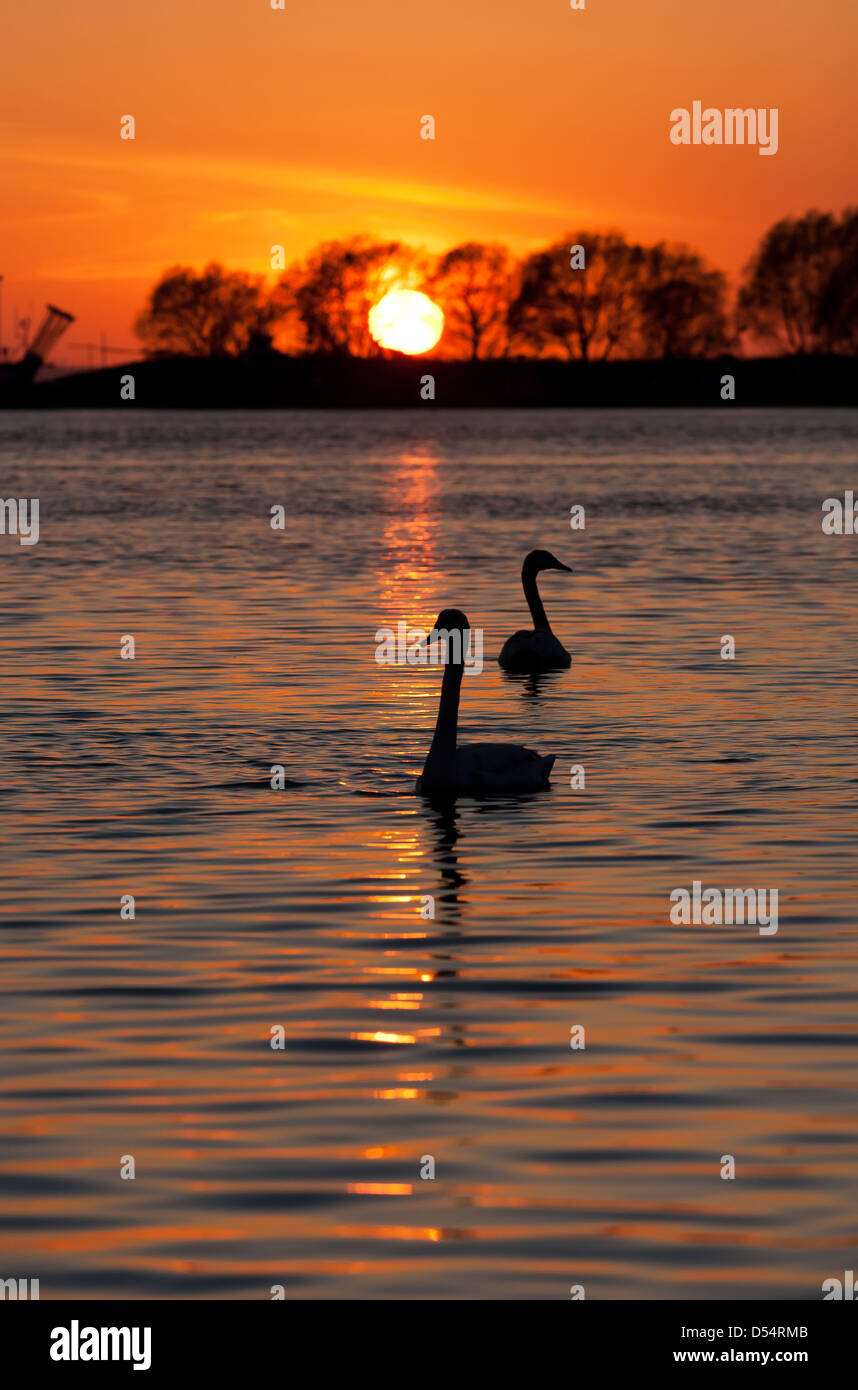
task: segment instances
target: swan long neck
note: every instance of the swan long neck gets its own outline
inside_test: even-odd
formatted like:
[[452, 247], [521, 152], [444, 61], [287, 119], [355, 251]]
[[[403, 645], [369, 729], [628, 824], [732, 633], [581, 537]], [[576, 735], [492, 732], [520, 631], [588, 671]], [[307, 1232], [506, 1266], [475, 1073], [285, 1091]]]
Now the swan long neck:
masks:
[[527, 569], [522, 569], [522, 580], [525, 597], [532, 617], [535, 630], [552, 631], [536, 584], [536, 573]]
[[458, 715], [461, 686], [464, 668], [461, 663], [455, 664], [449, 661], [444, 667], [439, 707], [435, 730], [426, 762], [427, 767], [435, 761], [446, 762], [453, 759], [456, 750]]

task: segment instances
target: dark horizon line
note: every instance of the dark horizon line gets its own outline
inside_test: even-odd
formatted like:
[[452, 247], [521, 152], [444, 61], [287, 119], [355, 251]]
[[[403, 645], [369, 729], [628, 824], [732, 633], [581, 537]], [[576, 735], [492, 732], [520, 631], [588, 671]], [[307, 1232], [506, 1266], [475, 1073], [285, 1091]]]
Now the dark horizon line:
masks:
[[[156, 358], [68, 374], [0, 393], [0, 408], [187, 408], [191, 409], [256, 408], [315, 409], [338, 408], [457, 408], [716, 407], [726, 410], [744, 406], [858, 406], [858, 357], [796, 353], [775, 358], [734, 357], [589, 361], [531, 357], [460, 360], [405, 356], [365, 358], [327, 354], [286, 355], [273, 350], [232, 357], [183, 357]], [[127, 396], [129, 380], [133, 383], [133, 399]]]

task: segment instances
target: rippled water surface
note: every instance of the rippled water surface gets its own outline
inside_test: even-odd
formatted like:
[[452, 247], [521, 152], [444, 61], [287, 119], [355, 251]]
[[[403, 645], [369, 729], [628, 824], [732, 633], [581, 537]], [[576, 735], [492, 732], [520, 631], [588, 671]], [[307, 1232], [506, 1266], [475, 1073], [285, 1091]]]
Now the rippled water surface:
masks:
[[[820, 502], [858, 484], [855, 415], [848, 412], [435, 412], [6, 414], [0, 417], [0, 493], [40, 498], [40, 542], [31, 548], [1, 536], [2, 791], [0, 1277], [40, 1277], [42, 1297], [267, 1298], [276, 1283], [292, 1298], [566, 1298], [575, 1283], [591, 1298], [820, 1298], [822, 1280], [858, 1266], [858, 948], [856, 944], [856, 537], [822, 535]], [[541, 578], [553, 628], [573, 653], [573, 669], [537, 681], [503, 675], [493, 660], [464, 681], [460, 726], [466, 739], [520, 741], [557, 756], [550, 793], [434, 809], [411, 794], [434, 724], [440, 672], [375, 663], [375, 630], [401, 620], [427, 628], [443, 605], [459, 605], [484, 632], [487, 659], [527, 617], [517, 571], [528, 548], [546, 546], [575, 570]], [[779, 927], [671, 925], [669, 893], [698, 879], [706, 886], [779, 889]], [[571, 505], [586, 507], [586, 529], [569, 529]], [[122, 894], [135, 896], [136, 919], [120, 918]], [[720, 659], [723, 635], [735, 637], [736, 661]], [[134, 635], [136, 659], [120, 660], [122, 636]], [[721, 1179], [722, 1155], [735, 1156], [736, 1180]], [[135, 1181], [119, 1177], [125, 1155], [135, 1158]], [[271, 789], [272, 765], [283, 765], [287, 785]], [[571, 766], [584, 767], [586, 787], [570, 787]]]

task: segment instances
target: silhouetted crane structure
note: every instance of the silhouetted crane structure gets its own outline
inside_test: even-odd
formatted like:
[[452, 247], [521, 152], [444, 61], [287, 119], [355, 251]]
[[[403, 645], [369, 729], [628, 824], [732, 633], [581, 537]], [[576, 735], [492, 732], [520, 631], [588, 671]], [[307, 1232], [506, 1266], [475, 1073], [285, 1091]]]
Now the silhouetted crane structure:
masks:
[[32, 364], [32, 375], [41, 366], [58, 340], [74, 320], [74, 316], [48, 303], [44, 318], [28, 348], [21, 365]]
[[5, 388], [4, 394], [13, 395], [29, 386], [55, 344], [74, 320], [74, 316], [48, 303], [44, 318], [21, 358], [17, 362], [0, 364], [0, 387]]

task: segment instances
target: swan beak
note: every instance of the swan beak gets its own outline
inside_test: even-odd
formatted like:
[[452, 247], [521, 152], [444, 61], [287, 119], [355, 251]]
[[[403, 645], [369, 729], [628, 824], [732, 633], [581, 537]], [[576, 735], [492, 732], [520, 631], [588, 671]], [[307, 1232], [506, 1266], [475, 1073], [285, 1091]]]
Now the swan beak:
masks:
[[556, 560], [554, 567], [565, 572], [573, 573], [572, 568]]

